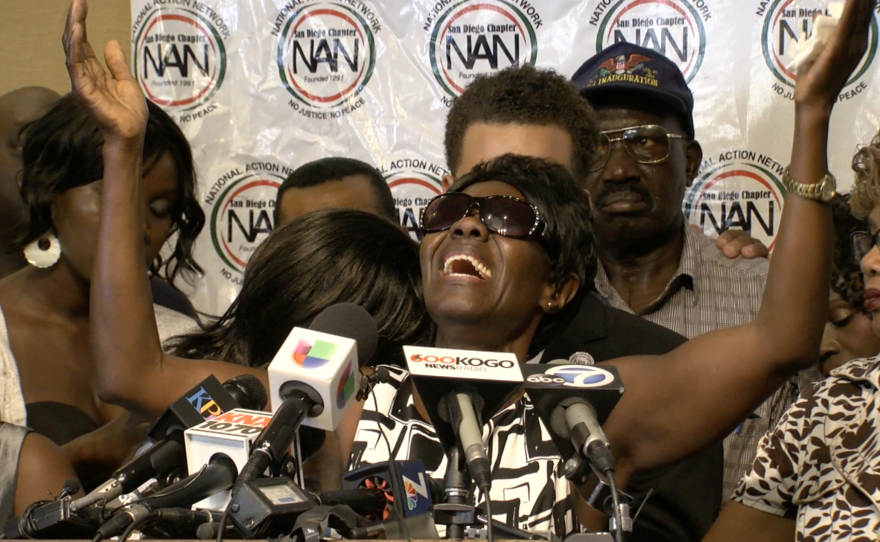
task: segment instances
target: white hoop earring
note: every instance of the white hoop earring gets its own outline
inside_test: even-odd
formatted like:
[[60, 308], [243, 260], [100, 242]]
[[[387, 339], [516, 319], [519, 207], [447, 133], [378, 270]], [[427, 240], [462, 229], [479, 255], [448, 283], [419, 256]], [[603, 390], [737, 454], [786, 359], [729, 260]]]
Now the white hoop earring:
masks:
[[30, 265], [39, 268], [48, 268], [53, 266], [60, 259], [61, 249], [60, 243], [55, 235], [50, 230], [37, 239], [27, 244], [23, 251], [25, 258]]

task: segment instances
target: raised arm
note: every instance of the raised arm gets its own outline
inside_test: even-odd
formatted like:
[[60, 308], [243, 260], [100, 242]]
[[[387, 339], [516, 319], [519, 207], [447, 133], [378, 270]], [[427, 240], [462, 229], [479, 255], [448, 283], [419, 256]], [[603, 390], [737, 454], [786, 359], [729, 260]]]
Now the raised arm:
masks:
[[161, 413], [166, 406], [208, 375], [213, 373], [221, 381], [245, 373], [252, 373], [268, 385], [266, 371], [228, 363], [188, 360], [166, 355], [162, 351], [156, 327], [148, 280], [144, 271], [144, 228], [139, 189], [142, 164], [142, 151], [148, 116], [145, 98], [128, 69], [120, 45], [115, 40], [107, 44], [104, 55], [109, 74], [103, 69], [87, 39], [86, 28], [87, 5], [85, 0], [72, 0], [63, 40], [73, 93], [99, 125], [103, 138], [104, 179], [98, 243], [91, 282], [91, 317], [92, 345], [97, 371], [97, 387], [102, 400], [118, 404], [149, 419]]
[[[617, 363], [627, 390], [605, 426], [623, 471], [651, 468], [680, 459], [723, 437], [781, 384], [790, 373], [816, 361], [827, 305], [831, 236], [831, 215], [829, 205], [790, 194], [785, 197], [785, 209], [759, 315], [749, 324], [696, 337], [669, 354], [658, 358], [627, 358]], [[866, 50], [868, 28], [874, 4], [872, 0], [849, 0], [835, 34], [813, 66], [799, 74], [795, 95], [795, 125], [789, 174], [795, 182], [806, 184], [818, 183], [827, 173], [826, 151], [830, 113], [837, 95]]]

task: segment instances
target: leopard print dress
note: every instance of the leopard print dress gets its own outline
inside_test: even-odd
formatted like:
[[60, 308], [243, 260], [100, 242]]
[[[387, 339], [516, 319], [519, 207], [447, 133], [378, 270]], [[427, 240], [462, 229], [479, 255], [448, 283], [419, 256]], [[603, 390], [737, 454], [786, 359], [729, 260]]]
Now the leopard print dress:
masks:
[[778, 425], [762, 439], [752, 471], [742, 479], [734, 497], [741, 504], [776, 515], [792, 518], [796, 521], [797, 541], [810, 542], [831, 541], [874, 542], [880, 539], [880, 375], [880, 355], [867, 359], [855, 360], [835, 370], [829, 378], [806, 390], [787, 412]]

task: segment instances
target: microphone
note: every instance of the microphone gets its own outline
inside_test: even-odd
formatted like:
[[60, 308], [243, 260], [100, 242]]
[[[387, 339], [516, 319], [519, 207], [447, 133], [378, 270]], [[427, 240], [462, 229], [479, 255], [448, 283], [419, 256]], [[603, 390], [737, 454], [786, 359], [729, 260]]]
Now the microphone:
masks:
[[229, 517], [238, 532], [246, 539], [267, 538], [289, 534], [301, 514], [317, 506], [315, 500], [286, 476], [276, 478], [263, 478], [245, 482], [235, 496], [235, 506], [229, 506]]
[[586, 352], [577, 351], [570, 355], [569, 358], [568, 363], [578, 365], [587, 365], [591, 366], [596, 364], [595, 360], [592, 355]]
[[349, 507], [357, 513], [368, 518], [377, 517], [381, 517], [386, 510], [387, 500], [385, 491], [379, 488], [360, 488], [356, 489], [347, 489], [315, 493], [314, 496], [318, 504], [328, 506], [344, 505]]
[[252, 451], [231, 493], [230, 509], [236, 505], [236, 498], [242, 486], [247, 482], [253, 480], [271, 466], [277, 464], [287, 452], [301, 424], [329, 431], [336, 428], [353, 402], [357, 386], [358, 362], [367, 363], [379, 342], [375, 320], [362, 308], [349, 302], [330, 306], [317, 315], [309, 329], [294, 328], [268, 367], [273, 413], [271, 420], [253, 444]]
[[[488, 492], [491, 482], [489, 457], [482, 439], [483, 421], [489, 419], [515, 394], [524, 379], [515, 355], [506, 353], [444, 349], [427, 347], [405, 346], [404, 350], [410, 374], [444, 449], [448, 453], [451, 448], [459, 443], [472, 478], [483, 492]], [[458, 468], [450, 464], [447, 468]]]
[[286, 400], [296, 394], [310, 404], [307, 420], [302, 421], [304, 425], [329, 431], [336, 428], [350, 405], [358, 386], [358, 366], [368, 363], [379, 341], [375, 321], [363, 308], [351, 303], [341, 303], [330, 306], [317, 315], [308, 329], [294, 328], [268, 367], [273, 412], [278, 411]]
[[210, 375], [169, 406], [149, 431], [149, 436], [158, 442], [114, 472], [109, 480], [85, 496], [70, 503], [71, 511], [83, 510], [99, 502], [108, 502], [120, 496], [134, 491], [152, 477], [164, 477], [187, 460], [183, 443], [183, 430], [193, 427], [238, 407], [240, 402], [259, 410], [265, 407], [267, 396], [265, 388], [257, 378], [247, 373], [228, 380], [221, 385], [214, 375]]
[[[183, 430], [201, 423], [236, 407], [239, 401], [258, 409], [264, 408], [267, 400], [267, 393], [261, 382], [254, 376], [245, 374], [226, 381], [221, 385], [214, 375], [209, 376], [169, 406], [149, 432], [158, 442], [114, 472], [109, 479], [87, 495], [75, 500], [60, 498], [53, 502], [38, 507], [30, 512], [30, 524], [41, 537], [64, 537], [74, 532], [93, 531], [92, 520], [100, 519], [88, 509], [99, 503], [105, 504], [123, 495], [133, 492], [148, 480], [155, 477], [163, 478], [186, 461]], [[18, 538], [12, 531], [6, 533], [6, 538]], [[202, 465], [215, 450], [197, 464]]]
[[66, 479], [62, 490], [55, 501], [41, 506], [29, 506], [20, 517], [9, 519], [3, 527], [2, 537], [7, 539], [36, 538], [90, 537], [94, 533], [95, 527], [92, 522], [79, 517], [71, 511], [71, 500], [70, 496], [78, 492], [82, 487], [78, 479]]
[[267, 392], [261, 381], [255, 376], [251, 374], [243, 374], [230, 379], [223, 383], [224, 388], [236, 403], [238, 408], [250, 410], [261, 411], [265, 408], [269, 400]]
[[344, 474], [341, 485], [342, 489], [373, 488], [382, 490], [389, 505], [381, 516], [382, 522], [371, 526], [355, 528], [350, 534], [351, 538], [372, 538], [384, 534], [387, 539], [438, 539], [436, 527], [431, 513], [435, 502], [439, 502], [443, 491], [442, 484], [428, 476], [422, 461], [409, 460], [403, 461], [384, 462], [373, 465], [368, 465]]
[[[244, 482], [235, 496], [229, 517], [239, 534], [245, 538], [269, 538], [290, 533], [300, 515], [319, 506], [329, 506], [344, 505], [364, 516], [383, 519], [388, 501], [394, 498], [391, 486], [404, 485], [389, 482], [379, 476], [387, 476], [388, 463], [362, 468], [343, 475], [341, 490], [311, 494], [306, 493], [287, 477], [262, 478]], [[423, 484], [416, 489], [412, 486], [398, 491], [397, 495], [405, 495], [413, 510], [424, 512], [430, 511], [431, 499], [428, 493], [421, 500], [417, 491], [425, 493], [425, 467], [419, 462], [398, 462], [404, 474], [397, 479], [408, 481], [410, 477]]]
[[614, 468], [614, 460], [610, 450], [610, 446], [601, 426], [619, 400], [624, 390], [620, 377], [615, 367], [606, 365], [600, 366], [571, 365], [567, 360], [555, 360], [547, 364], [523, 364], [522, 369], [525, 376], [524, 389], [534, 405], [536, 411], [547, 428], [564, 462], [570, 459], [578, 452], [582, 453], [598, 471], [603, 473]]
[[[184, 438], [187, 463], [189, 467], [189, 474], [194, 474], [216, 454], [221, 452], [231, 459], [238, 469], [243, 470], [248, 461], [257, 438], [271, 424], [272, 416], [265, 412], [240, 409], [234, 409], [185, 431]], [[222, 491], [214, 494], [205, 499], [194, 504], [195, 509], [221, 510], [225, 508], [230, 492]]]
[[95, 539], [104, 540], [120, 534], [130, 524], [144, 520], [151, 512], [164, 508], [188, 506], [195, 502], [206, 498], [216, 493], [230, 488], [235, 482], [238, 472], [234, 462], [226, 454], [216, 453], [205, 466], [196, 473], [184, 478], [149, 497], [125, 509], [121, 509], [108, 521], [103, 524], [97, 531]]
[[215, 376], [210, 375], [169, 406], [148, 431], [148, 436], [154, 440], [159, 441], [178, 429], [190, 428], [230, 410], [241, 406], [229, 392], [226, 386], [241, 391], [241, 381], [221, 385]]
[[[404, 517], [430, 512], [438, 492], [439, 482], [430, 478], [422, 462], [415, 460], [405, 460], [367, 465], [343, 474], [341, 484], [343, 490], [364, 488], [369, 489], [377, 488], [385, 492], [391, 504], [400, 501], [405, 505], [400, 508]], [[382, 519], [386, 519], [395, 509], [389, 509]]]

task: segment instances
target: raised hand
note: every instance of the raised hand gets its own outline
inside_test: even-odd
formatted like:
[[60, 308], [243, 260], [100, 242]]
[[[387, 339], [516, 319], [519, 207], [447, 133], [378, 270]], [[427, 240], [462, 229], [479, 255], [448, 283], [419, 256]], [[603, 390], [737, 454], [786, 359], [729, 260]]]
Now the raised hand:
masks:
[[106, 143], [116, 141], [139, 146], [145, 134], [148, 112], [144, 96], [128, 69], [120, 44], [115, 39], [105, 46], [104, 57], [109, 73], [104, 70], [87, 38], [86, 21], [88, 10], [86, 0], [72, 0], [68, 15], [62, 40], [66, 56], [66, 63], [73, 93], [99, 125]]
[[834, 33], [812, 65], [799, 72], [795, 92], [795, 103], [830, 108], [843, 88], [867, 49], [868, 31], [872, 18], [876, 0], [848, 0]]

